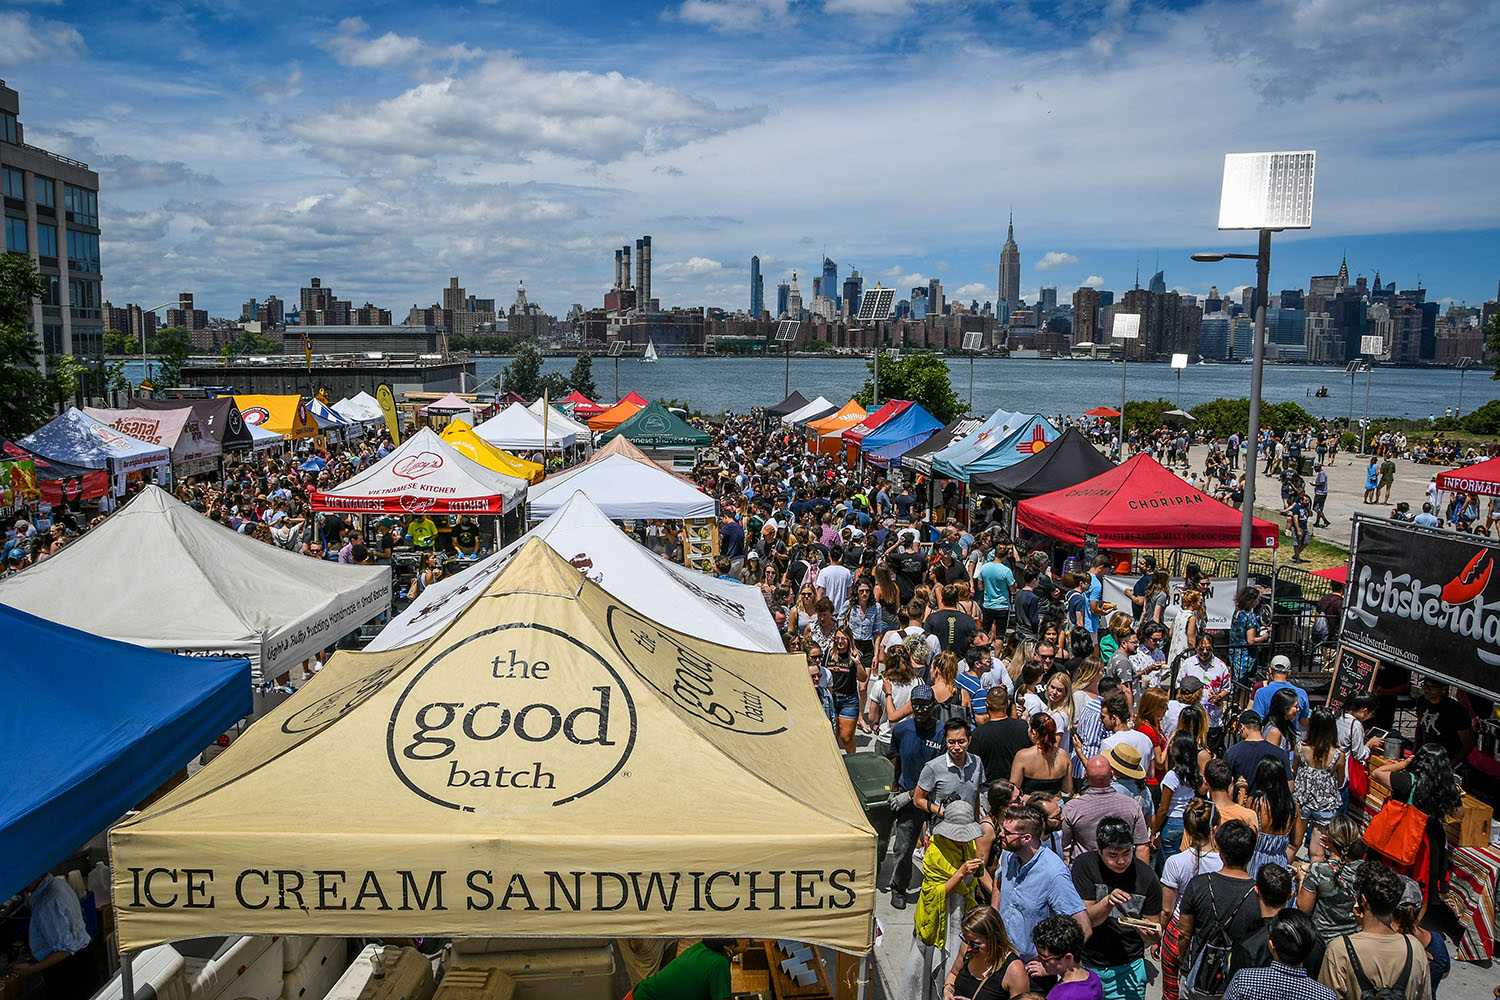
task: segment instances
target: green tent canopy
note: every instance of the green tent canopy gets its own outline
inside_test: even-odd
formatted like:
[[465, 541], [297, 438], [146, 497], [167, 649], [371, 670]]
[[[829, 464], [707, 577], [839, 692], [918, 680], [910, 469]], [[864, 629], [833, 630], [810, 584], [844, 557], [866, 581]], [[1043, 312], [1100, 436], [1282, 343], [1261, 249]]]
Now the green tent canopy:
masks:
[[600, 444], [606, 443], [619, 434], [638, 446], [649, 448], [691, 447], [702, 447], [710, 444], [710, 435], [693, 427], [659, 402], [652, 402], [617, 427], [601, 436]]

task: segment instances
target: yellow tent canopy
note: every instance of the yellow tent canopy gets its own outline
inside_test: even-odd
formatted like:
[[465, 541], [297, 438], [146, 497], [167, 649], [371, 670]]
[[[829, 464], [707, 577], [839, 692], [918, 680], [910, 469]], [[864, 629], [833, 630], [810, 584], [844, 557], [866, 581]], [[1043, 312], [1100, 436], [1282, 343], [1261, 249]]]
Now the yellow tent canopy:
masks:
[[492, 470], [536, 484], [543, 478], [545, 470], [541, 464], [520, 458], [485, 441], [473, 432], [472, 427], [460, 417], [454, 417], [444, 426], [439, 436], [466, 457]]
[[119, 945], [129, 951], [172, 940], [227, 933], [365, 936], [736, 936], [798, 939], [858, 953], [871, 947], [876, 839], [857, 801], [801, 657], [731, 649], [666, 629], [618, 602], [540, 540], [529, 541], [466, 610], [426, 642], [381, 653], [339, 652], [300, 692], [254, 725], [210, 765], [110, 833]]
[[234, 400], [246, 423], [280, 434], [293, 441], [316, 436], [319, 432], [319, 426], [299, 395], [235, 395]]

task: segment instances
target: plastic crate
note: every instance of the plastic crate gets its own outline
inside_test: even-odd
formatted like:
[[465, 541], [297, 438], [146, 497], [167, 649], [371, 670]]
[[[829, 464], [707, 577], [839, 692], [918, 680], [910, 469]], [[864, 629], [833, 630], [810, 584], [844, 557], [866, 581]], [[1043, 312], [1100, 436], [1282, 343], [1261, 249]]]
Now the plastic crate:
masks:
[[[434, 996], [434, 1000], [514, 1000], [516, 993], [516, 981], [506, 973], [494, 968], [458, 968], [447, 971]], [[570, 996], [571, 994], [558, 993], [557, 996]]]
[[314, 939], [314, 943], [294, 970], [283, 974], [282, 1000], [322, 1000], [345, 971], [347, 960], [347, 944], [342, 937], [320, 937]]
[[493, 969], [504, 973], [516, 981], [515, 1000], [552, 1000], [557, 997], [567, 997], [571, 1000], [613, 1000], [614, 951], [612, 946], [463, 954], [450, 952], [448, 968], [444, 975], [444, 983], [455, 971]]

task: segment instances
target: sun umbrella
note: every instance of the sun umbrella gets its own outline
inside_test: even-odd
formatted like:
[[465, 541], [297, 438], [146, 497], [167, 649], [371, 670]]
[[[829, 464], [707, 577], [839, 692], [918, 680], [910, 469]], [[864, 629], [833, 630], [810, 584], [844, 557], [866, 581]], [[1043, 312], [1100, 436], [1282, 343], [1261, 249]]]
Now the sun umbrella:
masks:
[[320, 457], [315, 456], [309, 458], [298, 467], [300, 471], [308, 472], [319, 471], [324, 471], [326, 468], [326, 461]]
[[1163, 419], [1170, 423], [1185, 424], [1197, 421], [1191, 414], [1179, 409], [1167, 411], [1163, 414]]
[[1120, 412], [1106, 406], [1099, 406], [1092, 409], [1085, 411], [1085, 415], [1093, 417], [1108, 418], [1116, 418], [1120, 416]]

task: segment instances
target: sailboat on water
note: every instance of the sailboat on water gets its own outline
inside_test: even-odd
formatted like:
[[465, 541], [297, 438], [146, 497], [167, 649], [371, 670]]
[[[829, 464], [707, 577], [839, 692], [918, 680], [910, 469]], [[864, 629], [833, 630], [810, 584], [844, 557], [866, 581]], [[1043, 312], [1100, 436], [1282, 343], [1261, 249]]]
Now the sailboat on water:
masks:
[[648, 345], [643, 355], [640, 360], [644, 363], [656, 363], [659, 359], [657, 351], [654, 344], [654, 339], [648, 339]]

